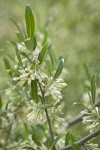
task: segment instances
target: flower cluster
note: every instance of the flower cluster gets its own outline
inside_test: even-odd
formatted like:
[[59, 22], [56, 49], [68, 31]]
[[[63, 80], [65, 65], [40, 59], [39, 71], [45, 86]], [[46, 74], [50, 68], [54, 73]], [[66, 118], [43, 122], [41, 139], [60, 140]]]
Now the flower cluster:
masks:
[[51, 96], [52, 98], [52, 99], [60, 101], [58, 100], [62, 99], [62, 97], [61, 90], [67, 85], [63, 80], [62, 78], [58, 78], [54, 81], [53, 82], [50, 86], [46, 88], [45, 96]]
[[90, 143], [91, 144], [86, 144], [86, 147], [90, 150], [100, 150], [98, 144]]
[[85, 115], [83, 118], [83, 121], [81, 121], [85, 124], [87, 124], [87, 129], [89, 129], [91, 133], [92, 132], [96, 130], [96, 129], [100, 128], [100, 110], [97, 106], [96, 108], [89, 111], [82, 111], [81, 113]]
[[50, 103], [44, 103], [46, 104], [37, 103], [32, 100], [31, 100], [29, 105], [29, 103], [27, 104], [28, 108], [26, 111], [27, 115], [27, 117], [28, 121], [34, 124], [38, 124], [42, 122], [43, 123], [47, 122], [46, 121], [46, 117], [44, 109], [45, 110], [46, 107], [48, 110], [49, 116], [51, 120], [54, 119], [58, 121], [63, 121], [64, 123], [64, 119], [60, 117], [58, 117], [59, 112], [61, 115], [62, 113], [62, 105], [59, 105], [57, 108], [56, 103], [57, 103], [56, 101], [53, 105]]

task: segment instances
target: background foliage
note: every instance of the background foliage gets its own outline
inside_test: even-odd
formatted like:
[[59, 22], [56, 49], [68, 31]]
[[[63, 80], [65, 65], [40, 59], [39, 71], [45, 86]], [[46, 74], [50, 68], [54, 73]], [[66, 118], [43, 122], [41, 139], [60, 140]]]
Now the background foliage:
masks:
[[[48, 19], [50, 19], [49, 29], [48, 34], [52, 41], [53, 48], [56, 54], [60, 57], [62, 57], [71, 52], [68, 60], [65, 65], [66, 70], [64, 77], [68, 86], [64, 91], [64, 95], [65, 107], [64, 111], [67, 119], [69, 119], [76, 114], [80, 112], [80, 108], [73, 106], [73, 102], [78, 101], [82, 98], [85, 91], [86, 86], [86, 82], [88, 77], [84, 68], [84, 64], [88, 65], [90, 75], [96, 72], [98, 73], [97, 78], [97, 86], [99, 92], [99, 70], [100, 72], [99, 63], [99, 59], [100, 27], [100, 19], [99, 15], [100, 11], [100, 0], [86, 0], [82, 1], [78, 0], [41, 0], [10, 0], [8, 4], [8, 0], [0, 1], [0, 65], [0, 84], [1, 92], [2, 94], [7, 85], [6, 82], [8, 78], [2, 59], [2, 58], [8, 54], [13, 53], [13, 47], [9, 43], [4, 41], [12, 39], [16, 40], [15, 33], [16, 33], [16, 29], [8, 19], [10, 17], [15, 18], [20, 24], [20, 20], [24, 20], [23, 15], [24, 17], [24, 9], [27, 3], [30, 3], [31, 7], [34, 11], [37, 27], [38, 30], [43, 30], [45, 24]], [[79, 124], [71, 128], [74, 133], [78, 135], [78, 139], [81, 135], [87, 134], [78, 130]], [[80, 127], [83, 128], [83, 125]]]

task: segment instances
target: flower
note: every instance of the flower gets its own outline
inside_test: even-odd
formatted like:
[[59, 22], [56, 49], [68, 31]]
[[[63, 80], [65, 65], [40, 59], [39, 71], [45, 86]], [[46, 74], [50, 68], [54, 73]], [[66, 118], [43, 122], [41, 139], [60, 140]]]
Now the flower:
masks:
[[21, 86], [25, 86], [24, 85], [27, 81], [29, 85], [31, 83], [31, 79], [32, 80], [38, 79], [40, 83], [44, 84], [43, 83], [43, 81], [47, 79], [48, 77], [45, 73], [38, 68], [36, 68], [32, 63], [32, 65], [27, 68], [26, 68], [23, 70], [19, 70], [19, 71], [21, 75], [19, 77], [15, 77], [12, 79], [19, 82], [17, 83]]
[[19, 51], [26, 51], [26, 47], [24, 43], [24, 42], [20, 43], [17, 44]]
[[62, 97], [61, 90], [68, 84], [64, 83], [64, 82], [62, 78], [58, 78], [54, 81], [53, 82], [50, 86], [48, 86], [45, 92], [45, 98], [47, 96], [51, 96], [54, 100], [58, 100], [62, 99]]
[[[29, 107], [28, 106], [28, 111], [30, 111], [27, 115], [28, 121], [32, 123], [37, 124], [45, 121], [46, 118], [45, 117], [44, 111], [39, 105], [39, 104], [34, 103], [34, 105]], [[44, 118], [45, 118], [45, 119], [44, 120]]]
[[89, 148], [91, 150], [100, 150], [100, 147], [99, 149], [98, 144], [91, 143], [89, 144], [85, 144], [87, 148]]
[[90, 111], [91, 112], [84, 111], [80, 112], [86, 116], [83, 117], [83, 121], [81, 121], [85, 124], [87, 124], [87, 129], [91, 130], [89, 131], [91, 132], [95, 131], [100, 125], [100, 119], [99, 110], [97, 106], [96, 108]]

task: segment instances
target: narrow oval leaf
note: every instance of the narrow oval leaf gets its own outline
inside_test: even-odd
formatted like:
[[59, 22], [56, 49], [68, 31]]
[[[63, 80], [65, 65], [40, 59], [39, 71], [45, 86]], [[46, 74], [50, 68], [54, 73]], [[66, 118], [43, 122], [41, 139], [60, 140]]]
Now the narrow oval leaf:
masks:
[[58, 141], [58, 139], [59, 141], [61, 137], [60, 136], [55, 139], [54, 140], [52, 143], [51, 148], [50, 146], [51, 149], [55, 146]]
[[72, 143], [69, 144], [72, 146], [73, 150], [81, 150], [81, 148], [76, 144], [72, 142]]
[[12, 77], [12, 73], [10, 64], [7, 58], [2, 59], [4, 60], [4, 63], [9, 75], [11, 76], [9, 77]]
[[22, 66], [23, 65], [21, 57], [19, 53], [18, 47], [16, 45], [15, 47], [16, 55], [20, 65]]
[[16, 33], [17, 37], [19, 43], [23, 42], [24, 38], [23, 40], [23, 37], [21, 33]]
[[34, 141], [36, 145], [41, 146], [41, 144], [38, 140], [35, 133], [34, 135], [33, 133], [32, 138], [33, 142]]
[[45, 43], [40, 53], [38, 58], [40, 62], [40, 65], [44, 59], [47, 49], [48, 43], [49, 42]]
[[28, 55], [24, 52], [20, 52], [20, 54], [26, 58], [31, 62], [31, 60]]
[[30, 50], [34, 51], [36, 49], [37, 43], [35, 35], [32, 39], [29, 38], [24, 41], [25, 45], [28, 50]]
[[93, 104], [95, 103], [96, 93], [96, 88], [95, 75], [93, 75], [91, 79], [91, 96]]
[[33, 100], [37, 101], [38, 97], [38, 89], [37, 80], [31, 80], [31, 95], [33, 99]]
[[52, 141], [51, 137], [48, 137], [45, 143], [45, 145], [49, 150], [52, 145]]
[[51, 102], [46, 102], [44, 103], [43, 103], [42, 107], [43, 109], [47, 109], [53, 107], [53, 104], [49, 103]]
[[69, 132], [68, 132], [65, 137], [65, 146], [70, 144], [70, 142], [75, 142], [76, 140], [74, 136]]
[[64, 64], [64, 59], [61, 59], [59, 63], [58, 67], [54, 76], [54, 79], [57, 79], [60, 75], [62, 71]]
[[47, 58], [46, 62], [46, 66], [50, 75], [51, 75], [52, 71], [50, 59], [49, 61]]
[[52, 69], [56, 69], [55, 68], [57, 62], [56, 57], [54, 51], [50, 48], [48, 52], [49, 52], [49, 54], [51, 62]]
[[25, 17], [26, 25], [27, 33], [28, 37], [29, 37], [33, 38], [35, 29], [35, 23], [33, 14], [31, 9], [29, 5], [27, 5], [25, 11]]
[[23, 150], [37, 150], [29, 146], [25, 146], [24, 148], [23, 146]]
[[0, 110], [2, 107], [2, 99], [0, 95]]
[[20, 35], [24, 42], [25, 35], [21, 27], [17, 24], [16, 20], [15, 20], [11, 18], [9, 18], [13, 23], [16, 27], [20, 33]]
[[34, 36], [32, 39], [32, 43], [31, 41], [32, 45], [32, 50], [35, 50], [37, 45], [37, 41], [35, 35]]

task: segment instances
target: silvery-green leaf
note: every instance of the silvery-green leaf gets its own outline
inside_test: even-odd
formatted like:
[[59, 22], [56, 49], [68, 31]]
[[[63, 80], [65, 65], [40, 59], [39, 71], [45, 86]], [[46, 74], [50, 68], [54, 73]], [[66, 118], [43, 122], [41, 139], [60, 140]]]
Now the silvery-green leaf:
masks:
[[31, 95], [33, 99], [33, 100], [37, 101], [38, 97], [38, 89], [37, 80], [31, 80]]
[[24, 148], [23, 146], [23, 150], [37, 150], [29, 146], [25, 146]]
[[52, 143], [50, 148], [52, 149], [58, 141], [58, 139], [59, 141], [61, 137], [60, 136], [56, 138], [55, 138], [53, 142]]
[[45, 146], [49, 149], [52, 145], [52, 141], [51, 137], [48, 137], [45, 143]]
[[2, 99], [0, 95], [0, 110], [2, 107]]
[[28, 55], [24, 52], [20, 52], [20, 54], [26, 58], [31, 62], [31, 60]]
[[81, 150], [81, 148], [76, 144], [72, 142], [70, 142], [71, 147], [72, 145], [73, 150]]
[[21, 57], [19, 53], [18, 47], [16, 45], [15, 47], [16, 55], [19, 62], [21, 66], [23, 65]]
[[37, 45], [37, 41], [35, 36], [34, 34], [34, 38], [33, 36], [31, 43], [32, 43], [32, 50], [35, 50]]
[[19, 43], [23, 42], [23, 37], [21, 33], [16, 33], [17, 37]]
[[95, 103], [96, 93], [96, 88], [95, 75], [93, 75], [91, 79], [91, 96], [93, 104]]
[[7, 58], [4, 58], [4, 63], [9, 75], [11, 76], [9, 77], [12, 77], [12, 73], [11, 66]]
[[43, 109], [47, 109], [51, 107], [53, 107], [53, 106], [50, 102], [46, 102], [44, 103], [43, 103], [42, 107]]
[[47, 59], [46, 62], [46, 66], [50, 75], [52, 72], [51, 64], [50, 60]]
[[28, 37], [33, 38], [35, 30], [35, 23], [33, 14], [31, 9], [29, 5], [27, 5], [25, 11], [25, 17], [26, 25], [27, 33]]
[[58, 67], [54, 76], [54, 79], [57, 79], [60, 75], [62, 71], [64, 64], [64, 59], [61, 59], [59, 63]]
[[27, 49], [30, 50], [34, 51], [36, 49], [37, 43], [35, 35], [34, 35], [32, 39], [30, 38], [26, 39], [24, 42]]
[[68, 132], [65, 137], [65, 146], [70, 144], [70, 141], [73, 142], [77, 141], [76, 140], [74, 136], [69, 132]]
[[16, 20], [15, 20], [11, 18], [9, 18], [14, 24], [20, 33], [20, 35], [24, 42], [25, 35], [21, 27], [17, 24]]
[[44, 59], [47, 49], [48, 43], [49, 42], [45, 43], [40, 53], [38, 58], [40, 62], [40, 65]]
[[33, 133], [32, 138], [32, 139], [35, 143], [37, 145], [41, 147], [41, 144], [37, 138], [35, 133]]
[[50, 47], [49, 50], [48, 50], [51, 62], [52, 69], [55, 69], [56, 63], [56, 57], [54, 52]]

